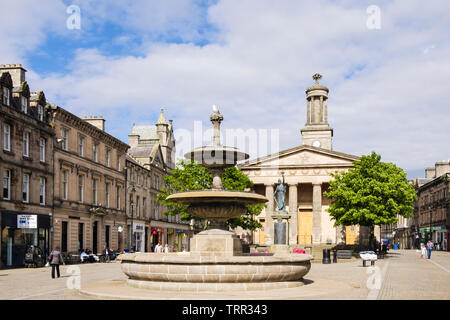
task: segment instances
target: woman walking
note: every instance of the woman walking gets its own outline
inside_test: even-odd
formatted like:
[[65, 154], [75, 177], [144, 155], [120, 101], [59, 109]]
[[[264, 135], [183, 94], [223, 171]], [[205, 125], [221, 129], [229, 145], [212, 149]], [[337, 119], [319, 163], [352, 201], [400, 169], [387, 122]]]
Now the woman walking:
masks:
[[421, 245], [421, 258], [426, 259], [427, 251], [426, 247], [425, 247], [424, 243], [419, 244]]
[[59, 277], [60, 279], [60, 272], [59, 265], [61, 264], [65, 264], [62, 256], [59, 247], [56, 247], [51, 253], [48, 259], [49, 262], [52, 268], [52, 270], [51, 275], [54, 280], [55, 276], [55, 268], [56, 270], [58, 279]]

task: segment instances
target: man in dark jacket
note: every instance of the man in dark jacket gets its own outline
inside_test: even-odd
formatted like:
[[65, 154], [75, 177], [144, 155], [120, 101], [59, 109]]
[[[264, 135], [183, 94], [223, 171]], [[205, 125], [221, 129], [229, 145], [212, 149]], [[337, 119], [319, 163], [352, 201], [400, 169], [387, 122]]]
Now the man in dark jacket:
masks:
[[55, 268], [57, 272], [57, 277], [60, 278], [60, 272], [59, 265], [61, 264], [65, 264], [62, 256], [59, 247], [56, 247], [51, 253], [48, 260], [52, 268], [52, 273], [51, 273], [53, 280], [55, 277]]

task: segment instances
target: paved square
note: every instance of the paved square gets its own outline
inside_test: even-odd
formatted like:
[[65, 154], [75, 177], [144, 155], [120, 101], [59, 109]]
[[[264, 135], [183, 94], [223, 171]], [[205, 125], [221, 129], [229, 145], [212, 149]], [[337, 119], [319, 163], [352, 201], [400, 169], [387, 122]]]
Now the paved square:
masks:
[[103, 292], [101, 296], [92, 296], [80, 294], [77, 290], [69, 290], [67, 285], [73, 283], [73, 278], [66, 272], [72, 270], [74, 266], [61, 266], [61, 273], [62, 277], [58, 279], [51, 279], [50, 268], [0, 270], [0, 299], [53, 300], [108, 299], [112, 297], [130, 299], [186, 299], [190, 300], [217, 299], [235, 299], [246, 300], [259, 299], [263, 300], [274, 299], [380, 299], [384, 300], [401, 299], [439, 299], [446, 300], [450, 299], [450, 252], [433, 252], [430, 260], [420, 259], [420, 254], [413, 250], [390, 251], [386, 259], [378, 260], [375, 269], [364, 268], [360, 259], [336, 264], [325, 265], [318, 263], [313, 263], [310, 271], [305, 278], [305, 285], [299, 288], [249, 292], [243, 294], [238, 292], [232, 293], [203, 293], [193, 294], [182, 292], [152, 292], [143, 289], [129, 288], [124, 284], [126, 277], [121, 271], [119, 262], [75, 265], [80, 269], [81, 289], [85, 292]]

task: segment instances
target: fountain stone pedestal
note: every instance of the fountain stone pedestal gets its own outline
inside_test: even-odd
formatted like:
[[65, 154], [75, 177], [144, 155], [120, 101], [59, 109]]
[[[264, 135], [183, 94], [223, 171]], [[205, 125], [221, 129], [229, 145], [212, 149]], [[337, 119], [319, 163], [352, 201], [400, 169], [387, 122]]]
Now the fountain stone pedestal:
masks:
[[200, 232], [190, 239], [190, 246], [192, 255], [208, 256], [218, 256], [223, 257], [242, 256], [242, 246], [240, 238], [233, 232], [228, 231], [219, 229], [213, 229]]

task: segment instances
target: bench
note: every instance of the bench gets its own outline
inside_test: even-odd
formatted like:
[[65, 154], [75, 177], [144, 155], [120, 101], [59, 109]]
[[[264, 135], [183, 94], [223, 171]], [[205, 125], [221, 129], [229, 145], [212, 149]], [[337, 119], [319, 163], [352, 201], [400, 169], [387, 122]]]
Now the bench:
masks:
[[369, 261], [371, 262], [371, 266], [374, 266], [377, 259], [377, 254], [373, 251], [362, 251], [359, 253], [361, 258], [363, 262], [363, 267], [366, 267], [366, 262]]
[[336, 254], [338, 259], [351, 259], [353, 255], [353, 251], [351, 250], [337, 250]]

